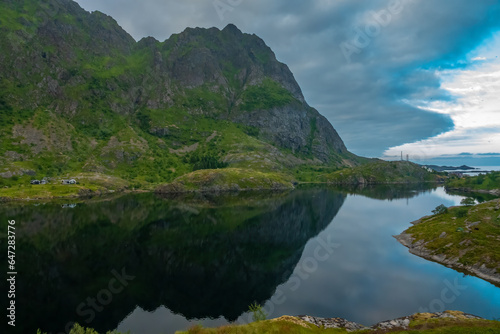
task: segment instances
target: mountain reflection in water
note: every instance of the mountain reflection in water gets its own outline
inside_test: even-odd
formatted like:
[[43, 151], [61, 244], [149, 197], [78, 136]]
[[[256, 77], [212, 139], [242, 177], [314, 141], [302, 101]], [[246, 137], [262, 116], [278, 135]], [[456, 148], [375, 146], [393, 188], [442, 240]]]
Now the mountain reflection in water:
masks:
[[[331, 222], [342, 205], [346, 195], [332, 189], [306, 189], [285, 193], [253, 193], [225, 194], [220, 196], [198, 195], [164, 198], [150, 194], [130, 195], [108, 200], [92, 200], [71, 206], [58, 203], [35, 205], [27, 203], [9, 203], [0, 208], [0, 220], [15, 219], [17, 223], [17, 249], [18, 275], [17, 313], [18, 323], [15, 329], [21, 333], [36, 332], [37, 327], [47, 332], [61, 333], [69, 322], [77, 322], [103, 332], [117, 327], [118, 323], [137, 307], [151, 312], [162, 306], [189, 319], [225, 317], [230, 322], [246, 311], [252, 302], [263, 303], [272, 296], [277, 286], [288, 279], [301, 256], [305, 244]], [[119, 292], [110, 294], [103, 290], [118, 290], [119, 285], [116, 280], [110, 283], [122, 271], [133, 278]]]

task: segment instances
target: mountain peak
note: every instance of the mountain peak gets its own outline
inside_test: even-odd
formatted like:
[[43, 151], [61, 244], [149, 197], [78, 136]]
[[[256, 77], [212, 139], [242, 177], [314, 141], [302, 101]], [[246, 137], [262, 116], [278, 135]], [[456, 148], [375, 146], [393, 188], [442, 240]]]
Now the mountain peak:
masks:
[[233, 34], [243, 34], [241, 30], [237, 28], [237, 26], [232, 23], [230, 23], [221, 31], [225, 32], [229, 32]]

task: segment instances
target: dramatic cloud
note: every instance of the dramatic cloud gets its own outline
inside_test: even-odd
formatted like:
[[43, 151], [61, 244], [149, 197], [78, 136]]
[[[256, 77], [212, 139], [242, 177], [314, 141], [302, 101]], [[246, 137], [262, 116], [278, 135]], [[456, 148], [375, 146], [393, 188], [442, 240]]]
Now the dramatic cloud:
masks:
[[492, 152], [498, 152], [500, 147], [500, 59], [495, 54], [500, 54], [500, 33], [494, 39], [473, 53], [478, 53], [484, 55], [472, 57], [471, 61], [476, 64], [469, 66], [465, 69], [438, 71], [438, 76], [442, 78], [442, 88], [458, 98], [453, 101], [432, 101], [427, 100], [415, 101], [408, 101], [422, 109], [448, 115], [452, 118], [455, 125], [453, 130], [428, 139], [406, 144], [386, 150], [385, 155], [389, 157], [397, 155], [402, 151], [424, 160], [438, 156], [449, 155], [459, 156], [462, 152], [473, 152], [477, 154], [488, 154]]
[[[334, 0], [301, 1], [297, 0], [192, 0], [188, 1], [156, 0], [133, 1], [129, 0], [77, 0], [87, 10], [98, 10], [113, 16], [136, 40], [149, 35], [162, 40], [189, 27], [222, 27], [233, 22], [244, 32], [257, 34], [274, 50], [279, 60], [288, 64], [302, 88], [307, 101], [329, 119], [342, 137], [351, 151], [364, 156], [381, 156], [384, 152], [390, 154], [402, 145], [430, 140], [440, 147], [455, 140], [450, 137], [459, 135], [460, 127], [457, 114], [447, 110], [450, 106], [463, 103], [465, 97], [442, 83], [449, 71], [462, 70], [464, 76], [471, 74], [469, 67], [486, 62], [489, 58], [482, 53], [470, 57], [470, 52], [489, 39], [500, 29], [500, 2], [493, 0], [444, 0], [436, 1], [414, 0], [368, 0], [364, 1]], [[463, 150], [473, 153], [485, 151], [477, 149], [485, 143], [474, 136], [475, 142]], [[495, 134], [479, 128], [480, 137], [486, 139]], [[448, 140], [430, 139], [437, 136], [441, 138], [448, 136]], [[446, 111], [438, 107], [440, 103], [447, 106]], [[432, 101], [428, 105], [416, 101]]]

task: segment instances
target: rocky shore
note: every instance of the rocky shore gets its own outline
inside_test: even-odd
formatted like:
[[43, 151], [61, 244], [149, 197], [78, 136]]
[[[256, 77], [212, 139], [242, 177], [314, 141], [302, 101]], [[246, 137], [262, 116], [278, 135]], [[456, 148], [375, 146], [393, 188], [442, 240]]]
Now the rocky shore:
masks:
[[458, 311], [444, 311], [446, 312], [428, 313], [420, 313], [391, 320], [383, 321], [374, 325], [369, 327], [340, 318], [321, 318], [304, 315], [296, 317], [285, 316], [274, 320], [279, 322], [280, 320], [292, 322], [304, 326], [303, 322], [315, 325], [320, 328], [329, 329], [345, 329], [350, 332], [357, 331], [384, 331], [405, 330], [410, 328], [410, 324], [416, 321], [422, 321], [453, 320], [461, 321], [474, 320], [485, 320], [480, 317]]
[[500, 200], [496, 199], [473, 206], [451, 207], [443, 214], [423, 217], [411, 223], [413, 227], [394, 237], [403, 245], [407, 247], [411, 253], [431, 261], [439, 263], [455, 270], [477, 276], [500, 287], [500, 251], [498, 242], [500, 241]]
[[405, 233], [401, 233], [400, 235], [394, 236], [400, 243], [409, 249], [410, 253], [421, 257], [425, 259], [439, 263], [455, 270], [476, 276], [481, 278], [496, 285], [500, 285], [500, 275], [495, 268], [488, 268], [483, 264], [479, 264], [465, 265], [459, 262], [459, 257], [449, 258], [442, 254], [437, 254], [426, 248], [426, 242], [422, 240], [415, 242], [415, 238], [413, 238], [411, 234]]

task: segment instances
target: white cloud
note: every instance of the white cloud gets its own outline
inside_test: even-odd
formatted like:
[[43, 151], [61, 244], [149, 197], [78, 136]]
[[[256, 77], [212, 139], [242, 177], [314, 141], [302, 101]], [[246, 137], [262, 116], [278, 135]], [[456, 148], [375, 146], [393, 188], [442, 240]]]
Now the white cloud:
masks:
[[[405, 101], [421, 109], [448, 115], [452, 118], [455, 126], [453, 130], [443, 133], [439, 129], [435, 129], [436, 136], [426, 139], [390, 148], [383, 153], [385, 157], [398, 156], [402, 150], [416, 159], [427, 159], [448, 154], [454, 155], [466, 152], [475, 154], [495, 152], [500, 152], [500, 60], [494, 56], [491, 61], [484, 61], [485, 57], [470, 57], [471, 61], [483, 60], [479, 63], [474, 63], [467, 69], [441, 71], [436, 73], [442, 80], [441, 87], [455, 97], [455, 101]], [[500, 54], [500, 33], [494, 40], [494, 46], [488, 44], [488, 50], [495, 50]]]

